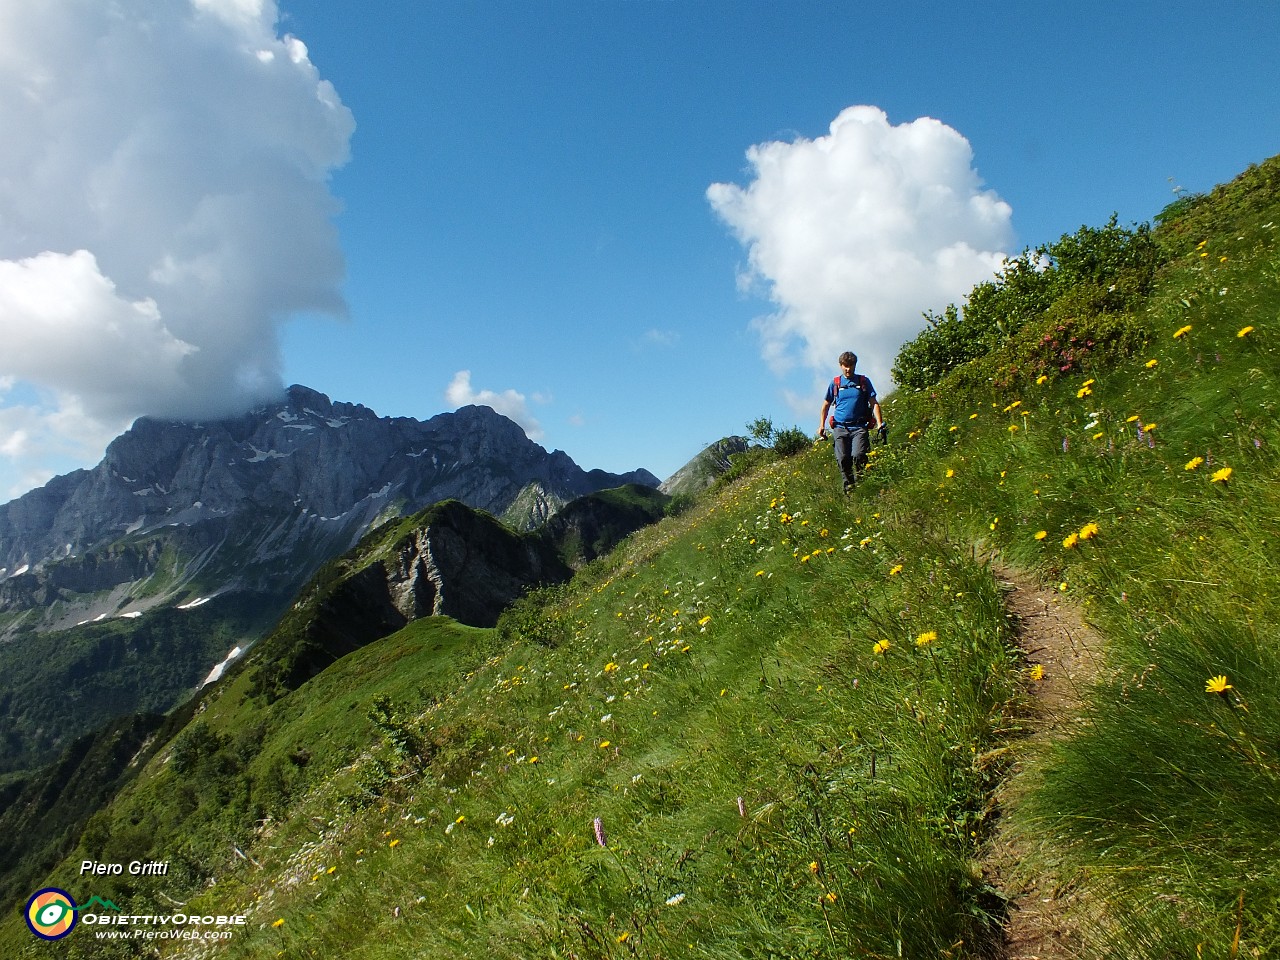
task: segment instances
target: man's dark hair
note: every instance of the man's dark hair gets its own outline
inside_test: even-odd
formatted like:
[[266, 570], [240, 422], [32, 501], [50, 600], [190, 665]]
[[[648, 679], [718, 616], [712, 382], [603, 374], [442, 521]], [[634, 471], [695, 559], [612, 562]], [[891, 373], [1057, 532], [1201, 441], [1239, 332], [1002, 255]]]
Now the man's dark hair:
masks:
[[858, 358], [852, 351], [845, 351], [838, 357], [838, 363], [842, 365], [846, 365], [852, 368], [856, 368]]

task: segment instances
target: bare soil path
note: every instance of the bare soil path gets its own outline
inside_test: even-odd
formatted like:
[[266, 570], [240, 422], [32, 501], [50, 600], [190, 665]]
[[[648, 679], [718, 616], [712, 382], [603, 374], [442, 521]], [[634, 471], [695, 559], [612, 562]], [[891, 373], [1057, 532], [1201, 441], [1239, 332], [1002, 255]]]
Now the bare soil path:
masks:
[[[995, 564], [992, 570], [1001, 586], [1016, 636], [1029, 664], [1042, 666], [1043, 677], [1030, 683], [1031, 705], [1026, 721], [1029, 735], [1012, 746], [1014, 764], [996, 792], [995, 801], [1001, 812], [1015, 808], [1026, 789], [1025, 777], [1029, 763], [1053, 740], [1066, 735], [1080, 719], [1083, 692], [1100, 667], [1102, 643], [1074, 605], [1058, 591], [1040, 584], [1025, 572]], [[983, 868], [987, 881], [1007, 899], [1009, 909], [1001, 960], [1081, 960], [1085, 955], [1079, 919], [1088, 911], [1073, 888], [1041, 868], [1047, 858], [1036, 856], [1037, 871], [1024, 866], [1035, 839], [1007, 827], [1003, 814], [983, 857]]]

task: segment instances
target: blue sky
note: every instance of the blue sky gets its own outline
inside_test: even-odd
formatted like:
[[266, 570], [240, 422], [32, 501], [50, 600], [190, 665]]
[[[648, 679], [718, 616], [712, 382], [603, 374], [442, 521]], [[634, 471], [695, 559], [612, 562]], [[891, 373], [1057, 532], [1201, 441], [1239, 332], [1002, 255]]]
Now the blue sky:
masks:
[[52, 0], [33, 11], [18, 0], [0, 0], [0, 121], [26, 145], [0, 168], [0, 332], [13, 347], [0, 353], [0, 501], [101, 456], [105, 443], [138, 415], [215, 416], [295, 381], [386, 415], [424, 419], [467, 402], [487, 402], [516, 419], [547, 449], [562, 448], [584, 467], [670, 474], [706, 445], [762, 415], [812, 432], [837, 352], [851, 347], [883, 393], [897, 346], [922, 326], [921, 313], [957, 300], [1008, 255], [1118, 214], [1122, 224], [1150, 220], [1182, 189], [1203, 192], [1280, 150], [1280, 4], [1267, 0], [1006, 5], [735, 0], [376, 0], [359, 6], [316, 0], [122, 0], [106, 15], [93, 0]]

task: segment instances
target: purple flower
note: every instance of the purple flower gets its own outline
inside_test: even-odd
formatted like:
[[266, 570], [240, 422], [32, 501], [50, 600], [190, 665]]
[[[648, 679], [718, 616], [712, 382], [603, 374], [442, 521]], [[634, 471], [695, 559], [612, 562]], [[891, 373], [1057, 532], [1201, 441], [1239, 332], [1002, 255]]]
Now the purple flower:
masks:
[[740, 795], [737, 799], [737, 805], [740, 816], [745, 818], [746, 814], [744, 800]]
[[593, 829], [596, 841], [600, 847], [607, 847], [607, 841], [603, 824], [602, 818], [598, 817], [593, 820]]
[[1064, 437], [1062, 443], [1062, 449], [1063, 453], [1067, 452], [1069, 447], [1069, 443], [1068, 438]]

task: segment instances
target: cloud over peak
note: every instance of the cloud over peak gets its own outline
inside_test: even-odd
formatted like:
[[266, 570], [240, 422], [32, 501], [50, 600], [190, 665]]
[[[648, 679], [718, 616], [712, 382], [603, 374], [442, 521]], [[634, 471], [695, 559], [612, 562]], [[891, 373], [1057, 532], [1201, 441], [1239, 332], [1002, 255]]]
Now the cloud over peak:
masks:
[[869, 361], [859, 366], [888, 388], [888, 370], [900, 346], [923, 326], [921, 312], [961, 301], [973, 285], [999, 270], [1012, 237], [1010, 206], [984, 187], [973, 165], [972, 148], [961, 134], [937, 120], [925, 118], [894, 126], [880, 108], [854, 105], [839, 114], [824, 137], [757, 144], [746, 151], [754, 179], [746, 186], [717, 182], [706, 191], [709, 203], [748, 251], [748, 267], [740, 279], [749, 288], [762, 290], [778, 309], [755, 322], [765, 356], [779, 373], [800, 366], [825, 376], [842, 350], [853, 349]]
[[68, 409], [96, 423], [103, 444], [137, 415], [208, 416], [233, 411], [281, 389], [276, 325], [301, 310], [342, 316], [344, 263], [332, 219], [338, 208], [326, 179], [347, 160], [354, 121], [330, 84], [320, 78], [301, 40], [276, 34], [277, 9], [273, 0], [70, 0], [0, 0], [0, 129], [6, 130], [6, 150], [0, 153], [0, 335], [8, 347], [0, 353], [0, 431], [19, 414], [9, 394], [17, 383], [26, 387], [21, 415], [29, 459], [63, 444], [58, 432]]

